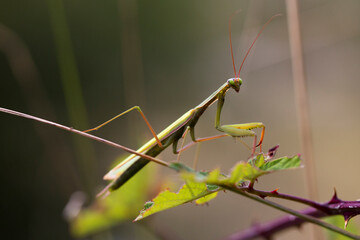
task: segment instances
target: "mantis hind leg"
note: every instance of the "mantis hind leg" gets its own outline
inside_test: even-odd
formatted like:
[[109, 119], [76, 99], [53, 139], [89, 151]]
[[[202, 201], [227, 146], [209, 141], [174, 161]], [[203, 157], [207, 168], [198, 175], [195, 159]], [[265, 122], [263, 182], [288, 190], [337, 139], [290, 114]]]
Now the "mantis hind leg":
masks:
[[186, 137], [190, 129], [189, 125], [185, 130], [181, 138], [182, 138], [182, 140], [180, 150], [177, 150], [177, 145], [175, 144], [178, 144], [174, 142], [173, 147], [174, 147], [174, 151], [176, 151], [173, 153], [177, 154], [177, 162], [181, 161], [180, 160], [180, 157], [183, 150]]
[[176, 150], [175, 154], [179, 153], [188, 149], [194, 145], [198, 143], [199, 143], [220, 138], [225, 137], [230, 135], [227, 134], [220, 134], [222, 135], [217, 135], [213, 136], [200, 138], [196, 139], [189, 143], [177, 150]]
[[[195, 153], [193, 168], [196, 169], [200, 147], [199, 147], [202, 141], [203, 142], [228, 136], [228, 134], [225, 134], [207, 137], [201, 138], [196, 139], [194, 133], [194, 127], [192, 127], [188, 126], [185, 130], [181, 138], [182, 140], [181, 145], [179, 150], [177, 147], [178, 142], [176, 141], [174, 141], [173, 146], [173, 150], [174, 154], [178, 154], [177, 161], [179, 161], [181, 153], [196, 144], [197, 144], [198, 148], [197, 146], [196, 155]], [[192, 142], [189, 143], [185, 145], [185, 139], [189, 131], [190, 131]]]
[[145, 115], [139, 106], [135, 106], [119, 114], [103, 123], [98, 126], [94, 128], [89, 129], [82, 132], [88, 132], [95, 131], [106, 125], [116, 119], [129, 112], [133, 110], [137, 110], [140, 114], [144, 120], [152, 134], [156, 140], [158, 145], [161, 147], [163, 147], [163, 146], [157, 135], [152, 127], [150, 123], [147, 119]]

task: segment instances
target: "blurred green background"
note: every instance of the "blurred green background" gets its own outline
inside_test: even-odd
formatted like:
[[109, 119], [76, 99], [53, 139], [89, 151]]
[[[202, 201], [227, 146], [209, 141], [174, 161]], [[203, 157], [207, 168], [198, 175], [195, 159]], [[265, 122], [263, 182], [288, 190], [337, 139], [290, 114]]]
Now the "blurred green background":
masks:
[[[28, 113], [80, 129], [92, 127], [134, 105], [140, 105], [157, 131], [162, 130], [189, 109], [197, 105], [233, 75], [228, 38], [228, 18], [236, 9], [243, 11], [233, 19], [232, 35], [237, 66], [262, 25], [274, 14], [283, 13], [283, 17], [275, 19], [263, 33], [245, 64], [242, 72], [243, 86], [239, 94], [229, 92], [222, 116], [222, 123], [264, 122], [267, 127], [264, 145], [264, 150], [280, 143], [279, 156], [301, 153], [301, 149], [296, 117], [285, 2], [281, 1], [187, 1], [132, 1], [54, 0], [10, 1], [0, 0], [0, 106]], [[360, 192], [355, 184], [359, 181], [360, 162], [356, 152], [360, 142], [360, 80], [360, 2], [355, 0], [302, 0], [299, 6], [314, 147], [318, 188], [320, 201], [329, 200], [334, 186], [343, 200], [359, 199]], [[87, 193], [89, 203], [105, 183], [101, 178], [121, 151], [80, 138], [51, 127], [1, 113], [1, 203], [0, 207], [1, 225], [0, 236], [15, 239], [70, 239], [69, 226], [61, 214], [72, 193], [79, 190]], [[111, 232], [93, 237], [103, 239], [120, 239], [123, 234], [142, 231], [153, 236], [151, 229], [158, 229], [170, 239], [219, 239], [249, 226], [254, 222], [271, 220], [282, 213], [226, 192], [211, 202], [209, 206], [201, 207], [190, 204], [152, 216], [145, 223], [123, 224]], [[250, 153], [243, 145], [229, 138], [202, 144], [199, 159], [201, 168], [207, 169], [219, 166], [226, 172], [237, 161], [246, 159]], [[135, 112], [95, 133], [105, 138], [135, 149], [150, 137], [149, 131]], [[259, 188], [270, 190], [280, 187], [280, 192], [306, 196], [304, 169], [264, 177], [258, 184]], [[199, 137], [217, 134], [214, 125], [215, 108], [211, 107], [197, 124], [196, 132]], [[309, 234], [306, 227], [279, 235], [279, 239], [305, 239]], [[196, 152], [192, 149], [182, 155], [182, 161], [191, 164]], [[176, 158], [170, 151], [166, 151], [160, 158], [170, 161]], [[173, 172], [161, 168], [159, 174], [175, 179]], [[143, 235], [130, 234], [127, 239], [144, 239]], [[64, 92], [64, 79], [70, 90]]]

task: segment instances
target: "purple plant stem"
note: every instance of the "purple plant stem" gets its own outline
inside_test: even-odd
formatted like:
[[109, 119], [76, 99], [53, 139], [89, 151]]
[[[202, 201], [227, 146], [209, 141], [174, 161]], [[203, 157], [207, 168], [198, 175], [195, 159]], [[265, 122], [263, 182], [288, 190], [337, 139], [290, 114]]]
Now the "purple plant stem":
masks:
[[[286, 216], [275, 220], [268, 223], [260, 224], [255, 224], [249, 228], [241, 232], [236, 233], [227, 238], [230, 240], [247, 240], [262, 237], [265, 239], [270, 239], [274, 234], [292, 227], [298, 227], [305, 222], [304, 220], [296, 217], [292, 215], [286, 215]], [[313, 208], [309, 208], [299, 212], [314, 217], [319, 218], [327, 216], [327, 214], [323, 212]]]
[[[276, 190], [272, 191], [264, 191], [256, 190], [250, 186], [242, 189], [247, 192], [258, 196], [262, 198], [271, 197], [285, 199], [305, 204], [312, 207], [298, 212], [300, 213], [317, 218], [321, 218], [329, 216], [338, 215], [344, 216], [346, 226], [347, 222], [353, 217], [360, 214], [360, 201], [344, 201], [337, 198], [336, 191], [330, 201], [325, 203], [318, 203], [314, 201], [299, 197], [280, 193]], [[286, 229], [297, 226], [298, 227], [307, 221], [291, 215], [286, 215], [286, 216], [268, 223], [260, 224], [256, 224], [244, 231], [232, 235], [227, 239], [232, 240], [242, 240], [253, 239], [258, 237], [262, 237], [269, 240], [274, 234]], [[355, 239], [360, 239], [360, 237], [355, 237]]]
[[257, 195], [262, 198], [268, 197], [272, 197], [277, 198], [284, 199], [300, 203], [307, 205], [314, 208], [322, 211], [327, 212], [329, 209], [322, 204], [308, 199], [291, 195], [287, 194], [279, 193], [277, 190], [277, 189], [273, 191], [265, 191], [257, 190], [251, 187], [247, 188], [244, 188], [245, 191], [252, 194]]
[[314, 208], [325, 213], [329, 215], [334, 215], [338, 214], [347, 215], [354, 213], [356, 215], [360, 214], [360, 201], [344, 201], [338, 198], [335, 191], [330, 201], [325, 203], [321, 203], [300, 197], [287, 194], [280, 193], [276, 190], [272, 191], [265, 191], [257, 190], [253, 188], [243, 188], [247, 192], [256, 195], [262, 198], [269, 197], [284, 199], [304, 204]]

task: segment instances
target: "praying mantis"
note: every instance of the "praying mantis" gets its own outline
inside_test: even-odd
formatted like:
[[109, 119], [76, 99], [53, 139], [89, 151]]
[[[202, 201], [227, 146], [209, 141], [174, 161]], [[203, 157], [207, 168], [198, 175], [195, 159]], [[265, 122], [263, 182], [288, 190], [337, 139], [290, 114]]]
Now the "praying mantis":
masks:
[[[265, 23], [248, 49], [237, 74], [235, 65], [231, 39], [231, 16], [229, 22], [229, 33], [231, 53], [235, 77], [229, 79], [200, 104], [185, 113], [174, 122], [158, 134], [156, 134], [139, 106], [135, 106], [121, 113], [113, 118], [94, 128], [84, 131], [89, 132], [97, 130], [117, 118], [133, 110], [137, 110], [141, 115], [154, 137], [138, 149], [135, 154], [131, 154], [119, 164], [112, 169], [104, 176], [104, 180], [112, 181], [98, 195], [106, 194], [119, 188], [145, 166], [150, 161], [139, 154], [155, 157], [161, 153], [165, 149], [172, 145], [174, 154], [179, 154], [180, 152], [197, 143], [215, 139], [227, 136], [236, 137], [246, 137], [250, 136], [254, 138], [252, 149], [252, 157], [257, 147], [260, 147], [260, 153], [265, 131], [265, 125], [260, 122], [245, 123], [228, 125], [221, 125], [220, 122], [221, 111], [225, 101], [225, 97], [228, 90], [232, 89], [238, 93], [243, 82], [240, 76], [240, 72], [247, 57], [258, 38], [267, 25], [278, 15], [274, 15]], [[195, 136], [195, 126], [199, 119], [209, 106], [218, 101], [215, 119], [215, 128], [223, 134], [197, 139]], [[193, 142], [178, 150], [178, 141], [186, 136], [189, 131]], [[257, 144], [257, 134], [251, 129], [262, 128], [259, 142]]]

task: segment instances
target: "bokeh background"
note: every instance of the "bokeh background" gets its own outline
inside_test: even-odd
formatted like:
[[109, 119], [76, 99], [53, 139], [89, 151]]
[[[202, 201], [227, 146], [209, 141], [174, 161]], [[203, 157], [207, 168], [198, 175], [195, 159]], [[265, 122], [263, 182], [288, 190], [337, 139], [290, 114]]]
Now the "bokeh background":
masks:
[[[228, 27], [229, 16], [237, 9], [243, 10], [233, 20], [232, 30], [235, 58], [238, 67], [246, 50], [263, 24], [274, 14], [283, 13], [283, 17], [275, 19], [263, 33], [245, 64], [242, 73], [244, 84], [239, 94], [228, 92], [221, 123], [264, 122], [267, 126], [264, 149], [280, 144], [278, 156], [301, 153], [300, 140], [295, 106], [285, 1], [148, 1], [38, 0], [28, 1], [14, 0], [10, 1], [0, 0], [0, 106], [31, 114], [81, 129], [91, 128], [133, 105], [140, 105], [157, 131], [162, 129], [205, 98], [233, 75], [229, 46]], [[319, 201], [328, 201], [335, 187], [343, 200], [356, 200], [360, 195], [358, 188], [360, 163], [357, 152], [360, 142], [360, 80], [360, 2], [355, 0], [301, 0], [299, 4], [304, 55], [314, 147], [315, 168], [319, 193]], [[1, 144], [1, 202], [0, 207], [1, 225], [0, 238], [23, 239], [70, 239], [69, 226], [63, 215], [63, 209], [73, 192], [82, 191], [87, 194], [88, 204], [105, 184], [101, 177], [122, 152], [42, 124], [0, 113]], [[190, 204], [166, 211], [151, 217], [143, 223], [121, 223], [112, 230], [89, 238], [110, 239], [142, 239], [156, 236], [160, 232], [169, 239], [221, 239], [256, 222], [264, 222], [284, 214], [230, 193], [226, 193], [211, 202], [209, 206], [200, 207]], [[205, 169], [220, 167], [225, 172], [238, 161], [246, 159], [250, 153], [242, 144], [229, 138], [202, 144], [199, 156], [199, 167]], [[137, 113], [132, 113], [95, 133], [105, 138], [135, 149], [151, 136]], [[278, 188], [285, 193], [306, 196], [305, 171], [301, 169], [263, 177], [257, 187], [267, 190]], [[197, 125], [196, 132], [199, 137], [217, 134], [214, 126], [215, 106], [207, 111]], [[277, 235], [278, 239], [305, 239], [311, 236], [306, 226]], [[182, 155], [182, 161], [191, 164], [196, 152], [192, 149]], [[159, 174], [171, 180], [177, 180], [173, 172], [159, 168]], [[176, 158], [170, 151], [166, 151], [160, 158], [171, 161]], [[299, 210], [303, 207], [289, 204]]]

